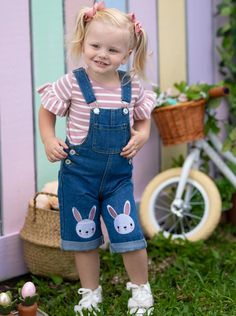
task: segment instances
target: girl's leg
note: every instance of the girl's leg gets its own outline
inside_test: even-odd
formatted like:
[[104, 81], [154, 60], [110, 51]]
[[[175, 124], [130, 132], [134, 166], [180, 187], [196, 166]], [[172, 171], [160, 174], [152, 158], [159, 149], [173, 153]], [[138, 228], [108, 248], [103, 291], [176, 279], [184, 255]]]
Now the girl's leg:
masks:
[[128, 302], [128, 309], [130, 314], [133, 315], [133, 314], [141, 316], [142, 315], [149, 315], [149, 316], [153, 314], [153, 307], [154, 303], [150, 285], [148, 282], [148, 262], [146, 249], [138, 250], [122, 254], [125, 267], [128, 275], [131, 282], [128, 282], [126, 286], [127, 290], [132, 290], [132, 296]]
[[133, 252], [122, 253], [122, 254], [124, 265], [128, 275], [131, 282], [138, 285], [142, 284], [146, 284], [148, 281], [148, 264], [147, 253], [146, 249], [139, 249], [141, 250], [131, 251]]
[[98, 249], [93, 249], [95, 250], [76, 252], [75, 257], [75, 259], [77, 270], [79, 274], [81, 285], [83, 288], [92, 289], [92, 290], [97, 289], [99, 285], [100, 263]]

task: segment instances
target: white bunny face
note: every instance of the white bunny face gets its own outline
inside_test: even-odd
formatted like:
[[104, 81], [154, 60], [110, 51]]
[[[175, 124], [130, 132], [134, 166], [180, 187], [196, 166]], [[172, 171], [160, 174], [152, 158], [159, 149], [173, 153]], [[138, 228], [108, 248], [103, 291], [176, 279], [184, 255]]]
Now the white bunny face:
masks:
[[95, 233], [96, 229], [96, 225], [94, 221], [94, 219], [96, 212], [96, 206], [93, 206], [90, 211], [88, 219], [82, 219], [80, 212], [74, 207], [73, 206], [72, 210], [74, 217], [77, 221], [78, 222], [76, 226], [76, 233], [82, 238], [88, 238], [92, 237]]
[[107, 209], [109, 213], [114, 219], [114, 226], [116, 230], [119, 234], [126, 234], [130, 233], [134, 230], [135, 226], [133, 219], [129, 216], [130, 212], [130, 202], [128, 201], [126, 201], [124, 206], [123, 213], [118, 215], [116, 211], [109, 205], [107, 205]]

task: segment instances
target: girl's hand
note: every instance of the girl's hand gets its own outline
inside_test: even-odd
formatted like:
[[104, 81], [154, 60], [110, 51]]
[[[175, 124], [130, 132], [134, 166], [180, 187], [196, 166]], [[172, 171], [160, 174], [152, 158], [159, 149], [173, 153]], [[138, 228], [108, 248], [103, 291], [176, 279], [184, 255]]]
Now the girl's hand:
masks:
[[131, 131], [131, 137], [127, 145], [122, 149], [121, 156], [122, 156], [129, 159], [134, 157], [140, 149], [141, 149], [148, 139], [148, 134], [142, 131], [138, 131], [132, 128]]
[[68, 147], [65, 142], [61, 140], [56, 137], [50, 137], [44, 142], [45, 150], [47, 157], [50, 162], [54, 162], [59, 161], [67, 157], [67, 153], [62, 149], [68, 149]]

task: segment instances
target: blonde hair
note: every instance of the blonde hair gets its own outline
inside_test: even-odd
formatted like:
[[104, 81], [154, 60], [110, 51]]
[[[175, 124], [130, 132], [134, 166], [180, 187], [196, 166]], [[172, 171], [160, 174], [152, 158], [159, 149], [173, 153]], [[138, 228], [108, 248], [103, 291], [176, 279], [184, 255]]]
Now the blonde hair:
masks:
[[146, 78], [145, 73], [145, 68], [147, 56], [147, 38], [146, 33], [142, 27], [139, 33], [135, 32], [135, 25], [131, 18], [129, 14], [124, 13], [114, 8], [105, 8], [101, 10], [97, 11], [90, 21], [85, 21], [86, 13], [89, 8], [86, 7], [81, 10], [77, 17], [76, 22], [74, 33], [70, 45], [70, 55], [76, 58], [80, 58], [82, 54], [83, 46], [84, 42], [89, 26], [92, 21], [97, 21], [108, 22], [117, 27], [122, 28], [129, 32], [130, 38], [130, 45], [129, 49], [132, 50], [133, 56], [132, 66], [130, 72], [131, 74], [140, 76], [142, 78]]

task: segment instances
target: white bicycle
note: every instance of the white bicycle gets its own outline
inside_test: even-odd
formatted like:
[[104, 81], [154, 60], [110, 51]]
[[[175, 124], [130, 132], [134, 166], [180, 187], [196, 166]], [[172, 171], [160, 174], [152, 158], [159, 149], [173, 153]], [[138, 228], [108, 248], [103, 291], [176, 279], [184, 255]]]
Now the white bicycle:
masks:
[[203, 151], [221, 172], [232, 184], [236, 189], [236, 176], [229, 168], [225, 162], [226, 159], [236, 165], [236, 157], [230, 152], [222, 152], [222, 142], [215, 134], [209, 133], [206, 138], [199, 140], [193, 142], [189, 153], [185, 160], [182, 168], [175, 168], [166, 170], [153, 178], [146, 188], [141, 199], [140, 208], [140, 218], [142, 226], [148, 237], [152, 238], [155, 235], [162, 232], [165, 237], [170, 237], [174, 239], [180, 238], [195, 241], [208, 238], [214, 230], [219, 222], [221, 215], [221, 196], [213, 180], [208, 176], [199, 170], [201, 163], [201, 152]]

